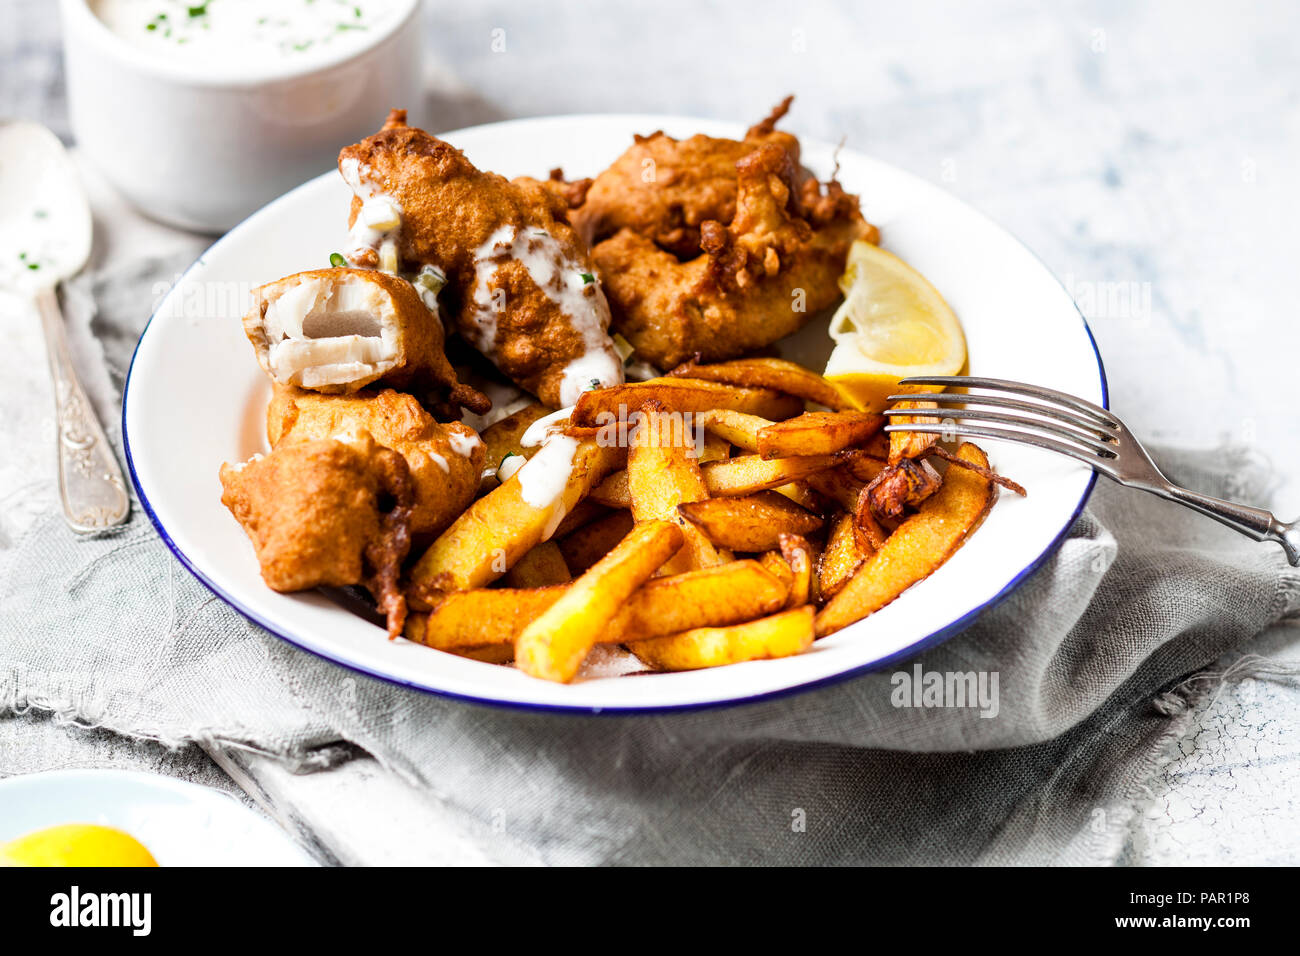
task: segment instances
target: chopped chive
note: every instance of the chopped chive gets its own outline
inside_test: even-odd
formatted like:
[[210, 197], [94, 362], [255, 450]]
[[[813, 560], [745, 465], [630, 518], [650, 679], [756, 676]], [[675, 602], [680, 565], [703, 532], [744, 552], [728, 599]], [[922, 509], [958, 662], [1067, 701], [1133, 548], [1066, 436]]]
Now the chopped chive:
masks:
[[595, 281], [594, 276], [589, 273], [581, 273], [581, 277], [583, 281], [584, 285], [589, 284]]
[[157, 28], [157, 22], [151, 22], [146, 25], [146, 31], [155, 31]]
[[19, 253], [18, 258], [21, 260], [25, 261], [27, 257], [27, 253], [25, 251]]
[[339, 253], [335, 252], [330, 254], [329, 259], [331, 266], [340, 268], [346, 266], [347, 262], [344, 256]]
[[27, 268], [30, 270], [39, 270], [41, 266], [37, 263], [28, 263]]
[[197, 18], [206, 14], [209, 0], [204, 0], [204, 2], [196, 6], [191, 6], [186, 9], [190, 18]]

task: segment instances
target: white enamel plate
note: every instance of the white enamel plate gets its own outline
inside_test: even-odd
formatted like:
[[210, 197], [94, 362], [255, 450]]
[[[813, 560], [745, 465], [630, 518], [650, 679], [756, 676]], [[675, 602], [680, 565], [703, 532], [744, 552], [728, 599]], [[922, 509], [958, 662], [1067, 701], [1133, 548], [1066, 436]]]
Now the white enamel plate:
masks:
[[[267, 384], [239, 324], [251, 287], [300, 270], [326, 267], [330, 253], [344, 249], [350, 191], [332, 172], [296, 188], [246, 220], [201, 256], [163, 303], [141, 337], [124, 392], [124, 428], [130, 467], [142, 504], [178, 558], [213, 591], [248, 617], [287, 641], [345, 666], [415, 688], [492, 704], [592, 712], [649, 711], [738, 703], [808, 688], [896, 662], [955, 633], [1019, 584], [1055, 549], [1088, 498], [1095, 476], [1083, 466], [1041, 451], [991, 441], [984, 446], [996, 468], [1029, 489], [1025, 500], [1004, 492], [979, 531], [936, 573], [869, 618], [821, 641], [802, 656], [688, 673], [591, 678], [563, 686], [532, 679], [512, 668], [471, 661], [410, 643], [387, 640], [382, 630], [317, 593], [277, 594], [263, 584], [250, 542], [219, 500], [218, 468], [262, 449]], [[994, 223], [929, 183], [875, 160], [846, 150], [839, 152], [840, 180], [861, 197], [864, 213], [882, 230], [883, 244], [924, 273], [958, 313], [967, 334], [970, 374], [1022, 380], [1070, 392], [1102, 405], [1106, 400], [1104, 372], [1089, 331], [1067, 293], [1035, 256]], [[662, 129], [673, 135], [743, 136], [742, 126], [693, 119], [624, 115], [555, 117], [497, 123], [447, 135], [477, 166], [505, 174], [542, 176], [558, 165], [572, 178], [596, 174], [629, 146], [633, 134]], [[833, 169], [833, 146], [805, 141], [804, 162], [823, 180]]]

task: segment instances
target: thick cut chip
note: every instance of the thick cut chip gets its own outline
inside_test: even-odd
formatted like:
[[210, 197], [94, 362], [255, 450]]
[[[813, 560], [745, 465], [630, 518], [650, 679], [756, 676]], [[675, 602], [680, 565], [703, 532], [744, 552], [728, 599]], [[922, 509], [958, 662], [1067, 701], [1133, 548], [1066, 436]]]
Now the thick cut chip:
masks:
[[824, 377], [790, 361], [774, 358], [750, 358], [711, 364], [700, 364], [693, 359], [671, 370], [668, 376], [700, 379], [748, 387], [766, 387], [822, 405], [835, 410], [850, 410], [856, 407], [852, 399]]
[[678, 511], [678, 505], [705, 500], [707, 493], [698, 462], [681, 429], [672, 427], [676, 418], [655, 401], [643, 406], [641, 421], [634, 433], [628, 455], [627, 477], [632, 515], [635, 521], [671, 521], [682, 530], [684, 545], [660, 570], [660, 574], [673, 574], [716, 565], [731, 557], [720, 555], [703, 531]]
[[807, 650], [813, 642], [814, 608], [805, 606], [746, 623], [716, 628], [700, 628], [665, 637], [632, 643], [629, 647], [643, 663], [658, 670], [677, 671], [721, 666], [735, 663], [792, 656]]
[[[616, 644], [707, 626], [719, 626], [751, 620], [782, 609], [789, 589], [785, 580], [774, 576], [760, 561], [744, 560], [678, 575], [650, 579], [634, 592], [599, 638], [599, 642]], [[566, 585], [529, 589], [494, 588], [448, 594], [433, 612], [408, 615], [405, 636], [410, 640], [443, 650], [461, 650], [492, 645], [512, 645], [524, 628], [564, 595]]]
[[714, 498], [680, 505], [677, 511], [701, 529], [716, 546], [740, 551], [757, 552], [778, 548], [781, 534], [810, 535], [822, 527], [822, 520], [775, 491], [766, 491], [747, 496], [728, 498]]
[[533, 677], [567, 683], [575, 677], [584, 659], [633, 592], [682, 546], [682, 533], [676, 525], [665, 521], [648, 521], [637, 525], [629, 535], [605, 557], [569, 586], [561, 598], [523, 630], [516, 642], [516, 665]]
[[[853, 577], [817, 615], [817, 634], [821, 636], [832, 633], [875, 612], [942, 565], [982, 520], [995, 498], [995, 485], [981, 474], [960, 467], [950, 467], [938, 492], [924, 502], [918, 512], [904, 521], [888, 538], [882, 548], [867, 559]], [[980, 448], [965, 442], [957, 452], [958, 458], [986, 468], [988, 459]]]
[[775, 421], [792, 417], [803, 412], [803, 403], [796, 398], [765, 388], [747, 388], [714, 382], [677, 378], [658, 378], [583, 392], [574, 408], [570, 421], [576, 426], [603, 426], [629, 419], [632, 413], [641, 409], [649, 402], [659, 402], [667, 411], [699, 413], [714, 409], [729, 409], [759, 416]]
[[767, 426], [758, 433], [758, 452], [764, 459], [830, 454], [861, 445], [883, 428], [885, 421], [883, 416], [859, 412], [808, 412], [794, 418]]
[[582, 574], [614, 548], [632, 529], [634, 522], [630, 512], [626, 509], [620, 509], [585, 526], [558, 540], [557, 544], [572, 574]]
[[538, 543], [519, 560], [506, 574], [506, 581], [509, 586], [515, 588], [536, 588], [566, 583], [573, 578], [560, 549], [555, 541], [544, 541]]
[[462, 591], [484, 586], [500, 577], [537, 543], [550, 538], [566, 514], [620, 462], [622, 450], [561, 436], [549, 440], [542, 450], [499, 487], [476, 501], [434, 541], [412, 570], [411, 603], [418, 609], [427, 608], [439, 592]]
[[838, 516], [832, 525], [825, 548], [819, 556], [817, 574], [819, 592], [822, 600], [829, 600], [847, 583], [862, 564], [870, 552], [864, 552], [860, 544], [853, 516], [846, 513]]

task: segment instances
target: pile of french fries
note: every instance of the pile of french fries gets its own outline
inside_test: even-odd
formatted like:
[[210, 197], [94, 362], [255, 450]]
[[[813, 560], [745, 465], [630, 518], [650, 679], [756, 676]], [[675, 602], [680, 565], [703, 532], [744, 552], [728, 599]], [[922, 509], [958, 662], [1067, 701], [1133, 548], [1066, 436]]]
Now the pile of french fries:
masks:
[[[687, 363], [658, 379], [589, 391], [549, 433], [563, 440], [525, 449], [520, 437], [551, 410], [533, 405], [489, 427], [483, 433], [490, 469], [519, 454], [524, 465], [475, 501], [425, 552], [413, 569], [406, 637], [434, 648], [494, 663], [509, 663], [535, 677], [562, 682], [573, 680], [596, 645], [622, 645], [651, 670], [679, 671], [800, 654], [824, 636], [872, 614], [939, 567], [974, 530], [992, 505], [999, 482], [982, 451], [970, 442], [946, 453], [931, 435], [883, 432], [884, 417], [859, 411], [832, 382], [789, 361], [755, 358], [712, 364]], [[942, 479], [925, 459], [934, 453], [949, 460]], [[553, 488], [550, 499], [538, 504], [536, 488]], [[918, 399], [918, 413], [935, 406]]]

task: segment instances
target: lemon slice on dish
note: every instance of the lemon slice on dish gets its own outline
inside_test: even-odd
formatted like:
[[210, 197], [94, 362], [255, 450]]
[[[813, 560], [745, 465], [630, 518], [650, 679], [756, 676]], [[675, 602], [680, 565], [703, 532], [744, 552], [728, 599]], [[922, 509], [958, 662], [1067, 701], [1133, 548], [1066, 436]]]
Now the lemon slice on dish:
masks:
[[86, 824], [70, 824], [51, 827], [33, 832], [0, 846], [0, 866], [55, 867], [157, 867], [158, 863], [147, 849], [127, 833], [110, 827]]
[[[863, 410], [879, 411], [885, 406], [884, 397], [899, 390], [898, 381], [908, 376], [958, 374], [966, 362], [966, 343], [959, 320], [938, 292], [921, 274], [896, 256], [861, 239], [852, 245], [840, 284], [846, 299], [831, 319], [829, 332], [836, 344], [823, 373]], [[913, 388], [904, 391], [922, 391], [931, 389]]]

